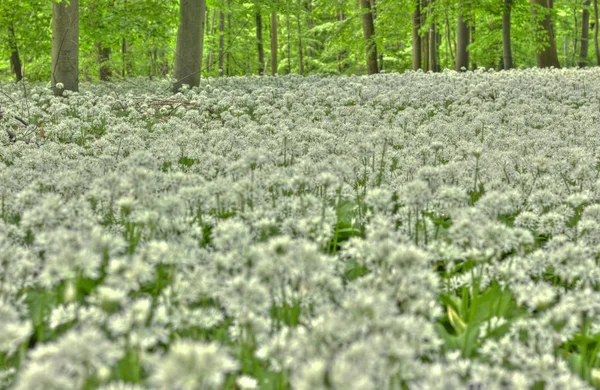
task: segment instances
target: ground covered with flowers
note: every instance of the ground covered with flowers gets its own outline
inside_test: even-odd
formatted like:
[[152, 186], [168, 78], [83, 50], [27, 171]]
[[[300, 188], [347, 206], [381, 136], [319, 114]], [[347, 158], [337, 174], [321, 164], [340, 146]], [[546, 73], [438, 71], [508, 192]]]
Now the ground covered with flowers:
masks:
[[134, 80], [119, 84], [89, 85], [63, 99], [53, 97], [45, 85], [13, 84], [0, 86], [0, 387], [20, 389], [367, 389], [592, 389], [600, 386], [600, 163], [600, 69], [543, 71], [410, 73], [367, 77], [252, 77], [203, 80], [201, 88], [170, 96], [168, 83]]

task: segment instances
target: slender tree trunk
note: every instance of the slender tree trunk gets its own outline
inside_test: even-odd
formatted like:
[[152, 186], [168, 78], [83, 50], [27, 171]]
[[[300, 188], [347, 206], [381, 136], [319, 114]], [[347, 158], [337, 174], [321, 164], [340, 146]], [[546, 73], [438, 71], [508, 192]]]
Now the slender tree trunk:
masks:
[[[99, 80], [106, 81], [110, 80], [111, 72], [110, 64], [109, 63], [110, 59], [111, 51], [110, 47], [105, 47], [101, 42], [98, 46], [98, 51], [99, 73]], [[156, 49], [155, 52], [156, 54]]]
[[[307, 22], [307, 26], [309, 34], [310, 34], [313, 27], [312, 10], [312, 0], [306, 0], [306, 8], [308, 15]], [[313, 56], [313, 49], [312, 44], [310, 41], [307, 46], [307, 56], [310, 58], [314, 57]], [[310, 67], [308, 70], [310, 71]]]
[[514, 67], [513, 63], [511, 41], [511, 22], [512, 0], [504, 0], [504, 7], [502, 19], [502, 30], [503, 52], [503, 69], [508, 70]]
[[[304, 62], [303, 53], [302, 26], [301, 22], [300, 13], [299, 12], [296, 16], [297, 20], [297, 24], [298, 44], [299, 68], [299, 73], [304, 76]], [[301, 4], [301, 0], [298, 0], [298, 9], [300, 9]]]
[[450, 61], [445, 65], [448, 67], [454, 67], [455, 61], [455, 50], [452, 46], [453, 39], [451, 36], [451, 32], [450, 23], [447, 11], [446, 14], [445, 22], [446, 32], [446, 37], [448, 53], [450, 57]]
[[[79, 63], [78, 59], [79, 39], [79, 0], [71, 0], [68, 6], [64, 1], [60, 3], [52, 2], [52, 65], [51, 84], [55, 96], [62, 96], [64, 90], [78, 91], [78, 85]], [[63, 85], [63, 88], [56, 87], [59, 83]]]
[[375, 31], [373, 16], [371, 9], [371, 5], [369, 0], [360, 0], [362, 11], [362, 20], [364, 37], [366, 44], [367, 68], [367, 72], [369, 75], [379, 73], [378, 62], [377, 53], [377, 48], [376, 43], [373, 38]]
[[470, 29], [464, 20], [463, 11], [459, 11], [457, 26], [457, 34], [456, 55], [456, 59], [455, 70], [460, 71], [465, 70], [469, 68], [469, 55], [468, 46], [470, 42]]
[[215, 51], [216, 43], [215, 38], [216, 24], [217, 10], [213, 10], [211, 19], [209, 16], [209, 11], [207, 8], [207, 17], [209, 24], [208, 23], [207, 34], [208, 42], [210, 43], [207, 56], [208, 58], [206, 68], [209, 73], [213, 71], [213, 69], [215, 62]]
[[258, 62], [258, 74], [262, 76], [264, 69], [265, 65], [264, 60], [264, 50], [262, 32], [262, 17], [260, 9], [256, 13], [256, 38], [257, 42]]
[[[476, 39], [476, 26], [475, 19], [471, 19], [470, 34], [470, 44], [474, 44]], [[472, 62], [471, 64], [471, 68], [472, 70], [476, 70], [478, 66], [472, 56], [469, 56]]]
[[222, 76], [224, 75], [224, 61], [225, 39], [224, 33], [225, 27], [225, 13], [221, 9], [219, 17], [220, 17], [219, 24], [219, 57], [218, 61], [219, 67], [219, 75]]
[[[428, 49], [429, 51], [429, 57], [430, 69], [434, 72], [438, 71], [437, 50], [437, 42], [436, 25], [432, 20], [429, 27], [429, 37], [428, 41], [429, 45]], [[430, 7], [428, 11], [429, 15], [433, 15], [433, 6], [434, 0], [430, 0]]]
[[583, 67], [587, 66], [589, 47], [589, 21], [590, 17], [589, 8], [591, 1], [589, 0], [585, 0], [583, 4], [582, 17], [582, 26], [581, 37], [579, 66]]
[[226, 53], [225, 62], [225, 66], [226, 70], [225, 72], [227, 76], [231, 76], [231, 55], [230, 51], [231, 45], [231, 4], [230, 0], [227, 0], [227, 41], [228, 49]]
[[11, 71], [15, 74], [15, 78], [17, 82], [21, 81], [23, 77], [22, 70], [22, 63], [20, 58], [15, 30], [13, 21], [11, 21], [8, 33], [8, 42], [11, 53], [10, 63]]
[[[336, 56], [337, 66], [339, 75], [340, 74], [342, 74], [344, 69], [342, 62], [343, 54], [343, 52], [339, 52]], [[345, 19], [345, 15], [343, 11], [343, 9], [341, 9], [340, 11], [339, 9], [337, 16], [336, 15], [337, 20], [341, 22]]]
[[273, 76], [277, 74], [278, 68], [278, 45], [277, 41], [278, 35], [278, 31], [277, 14], [274, 10], [271, 15], [271, 73]]
[[594, 16], [594, 26], [593, 31], [594, 47], [596, 59], [596, 65], [600, 67], [600, 49], [598, 39], [599, 19], [598, 2], [597, 0], [593, 0]]
[[422, 68], [421, 61], [422, 63], [421, 52], [422, 51], [421, 44], [420, 28], [421, 26], [421, 9], [420, 0], [416, 0], [416, 6], [412, 16], [412, 69], [415, 71]]
[[290, 20], [289, 13], [284, 16], [286, 16], [286, 20], [287, 40], [287, 52], [288, 66], [287, 73], [290, 74], [291, 72], [291, 33]]
[[178, 92], [184, 84], [194, 87], [199, 86], [202, 67], [204, 16], [206, 8], [205, 0], [180, 0], [180, 22], [178, 30], [175, 58], [175, 63], [174, 76], [176, 81], [173, 87], [174, 93]]
[[[536, 26], [536, 30], [539, 37], [538, 45], [544, 47], [536, 53], [538, 67], [542, 68], [551, 67], [560, 68], [558, 57], [555, 36], [553, 29], [550, 12], [553, 7], [553, 2], [550, 0], [531, 0], [531, 8]], [[541, 11], [545, 13], [545, 15], [541, 15]]]

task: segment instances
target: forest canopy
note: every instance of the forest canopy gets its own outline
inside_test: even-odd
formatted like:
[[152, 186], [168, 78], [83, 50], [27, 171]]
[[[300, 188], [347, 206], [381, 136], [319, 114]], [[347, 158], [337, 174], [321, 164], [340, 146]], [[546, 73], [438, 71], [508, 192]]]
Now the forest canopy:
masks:
[[203, 77], [261, 74], [358, 74], [412, 70], [437, 71], [448, 69], [555, 67], [591, 66], [597, 64], [597, 0], [259, 0], [201, 0], [189, 1], [169, 0], [72, 0], [61, 3], [45, 0], [3, 0], [0, 5], [0, 80], [19, 79], [23, 74], [29, 81], [48, 80], [52, 71], [53, 7], [78, 8], [78, 76], [82, 81], [113, 80], [128, 77], [173, 77], [179, 28], [181, 21], [180, 4], [197, 3], [198, 7], [190, 19], [200, 20], [201, 66], [197, 73]]

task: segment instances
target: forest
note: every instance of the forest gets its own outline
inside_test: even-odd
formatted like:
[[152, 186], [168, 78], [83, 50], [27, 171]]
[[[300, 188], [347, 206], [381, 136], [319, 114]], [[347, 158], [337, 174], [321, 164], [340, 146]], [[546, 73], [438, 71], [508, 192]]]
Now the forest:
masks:
[[[207, 0], [187, 1], [167, 0], [66, 0], [61, 3], [44, 0], [3, 0], [0, 5], [0, 80], [16, 79], [47, 80], [51, 73], [53, 36], [56, 46], [70, 42], [70, 58], [63, 57], [84, 81], [116, 80], [128, 77], [173, 77], [177, 78], [177, 44], [185, 53], [180, 62], [193, 61], [199, 76], [233, 76], [259, 74], [359, 74], [416, 70], [438, 72], [444, 69], [495, 69], [592, 66], [599, 64], [597, 0], [265, 0]], [[199, 45], [200, 50], [190, 49], [189, 45]], [[54, 62], [61, 56], [56, 52]]]
[[0, 0], [0, 389], [163, 390], [600, 390], [600, 79], [597, 0]]

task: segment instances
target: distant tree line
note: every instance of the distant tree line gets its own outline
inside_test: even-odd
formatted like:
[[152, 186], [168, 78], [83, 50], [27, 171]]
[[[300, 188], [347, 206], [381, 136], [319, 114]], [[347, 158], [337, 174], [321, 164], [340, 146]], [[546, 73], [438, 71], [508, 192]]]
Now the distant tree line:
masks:
[[0, 6], [0, 66], [0, 75], [10, 76], [19, 81], [25, 75], [32, 80], [44, 80], [49, 76], [56, 94], [61, 95], [64, 90], [77, 90], [80, 76], [89, 81], [141, 76], [174, 78], [174, 91], [185, 84], [197, 86], [201, 76], [226, 76], [252, 74], [322, 73], [339, 74], [372, 74], [384, 71], [422, 70], [436, 72], [449, 68], [459, 71], [480, 67], [500, 69], [533, 67], [590, 66], [600, 64], [598, 41], [598, 0], [65, 0], [61, 1], [33, 0], [2, 0]]

